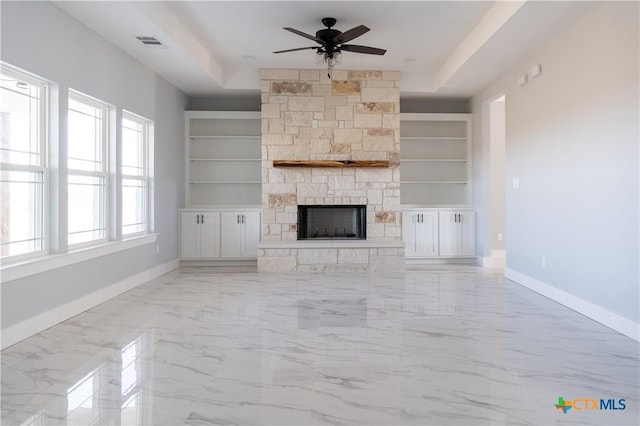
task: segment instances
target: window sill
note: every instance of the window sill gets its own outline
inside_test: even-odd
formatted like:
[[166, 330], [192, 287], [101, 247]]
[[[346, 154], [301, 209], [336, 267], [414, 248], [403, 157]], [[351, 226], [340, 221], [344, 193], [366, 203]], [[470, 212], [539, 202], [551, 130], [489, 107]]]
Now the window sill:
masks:
[[13, 264], [2, 265], [0, 270], [3, 283], [66, 266], [104, 256], [137, 247], [153, 243], [157, 240], [158, 233], [154, 233], [127, 239], [122, 241], [110, 242], [90, 247], [79, 249], [63, 254], [53, 254], [26, 261]]

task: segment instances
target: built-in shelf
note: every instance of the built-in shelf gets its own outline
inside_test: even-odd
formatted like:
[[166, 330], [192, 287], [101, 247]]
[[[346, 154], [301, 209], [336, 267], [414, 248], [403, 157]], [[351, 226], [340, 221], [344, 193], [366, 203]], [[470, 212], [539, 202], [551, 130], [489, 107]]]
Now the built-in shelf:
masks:
[[191, 184], [261, 184], [261, 181], [225, 181], [207, 180], [203, 180], [201, 181], [190, 181]]
[[467, 181], [401, 181], [401, 184], [467, 184]]
[[199, 161], [220, 162], [234, 162], [257, 161], [261, 161], [261, 159], [259, 158], [191, 158], [190, 161]]
[[462, 163], [469, 161], [466, 159], [401, 159], [401, 163], [408, 162], [464, 162]]
[[468, 139], [465, 137], [438, 137], [418, 136], [408, 137], [403, 136], [402, 139], [407, 140], [411, 140], [411, 141], [415, 140], [434, 141], [442, 140], [461, 141], [465, 141]]
[[385, 168], [389, 167], [389, 161], [383, 160], [305, 160], [273, 160], [273, 167], [332, 167], [336, 168], [349, 167], [372, 168]]
[[226, 112], [186, 111], [185, 115], [186, 127], [186, 191], [186, 206], [213, 207], [218, 208], [230, 205], [239, 206], [260, 205], [261, 201], [262, 154], [261, 141], [261, 112]]
[[188, 138], [193, 139], [233, 139], [254, 140], [261, 140], [261, 136], [249, 135], [245, 136], [241, 135], [199, 135], [197, 136], [191, 136]]
[[401, 114], [400, 135], [401, 154], [400, 159], [400, 182], [401, 204], [438, 207], [443, 206], [464, 206], [470, 204], [471, 194], [470, 178], [471, 174], [471, 114]]

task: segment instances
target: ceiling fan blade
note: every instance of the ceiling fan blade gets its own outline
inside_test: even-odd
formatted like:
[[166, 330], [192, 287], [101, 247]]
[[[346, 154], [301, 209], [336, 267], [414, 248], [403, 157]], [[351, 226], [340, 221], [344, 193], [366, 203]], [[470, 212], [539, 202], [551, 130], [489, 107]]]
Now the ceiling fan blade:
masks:
[[283, 53], [297, 51], [313, 49], [317, 49], [320, 47], [314, 46], [312, 47], [306, 47], [290, 49], [284, 50], [276, 51], [272, 52], [276, 54], [279, 53]]
[[363, 25], [358, 26], [353, 28], [336, 36], [333, 40], [334, 43], [337, 44], [345, 43], [354, 39], [362, 35], [370, 30], [369, 28]]
[[386, 50], [372, 47], [356, 45], [344, 45], [344, 44], [340, 46], [340, 50], [358, 53], [369, 54], [380, 55], [384, 55], [386, 52]]
[[314, 36], [305, 33], [290, 27], [285, 27], [282, 29], [284, 29], [298, 35], [317, 42], [323, 45], [324, 41]]

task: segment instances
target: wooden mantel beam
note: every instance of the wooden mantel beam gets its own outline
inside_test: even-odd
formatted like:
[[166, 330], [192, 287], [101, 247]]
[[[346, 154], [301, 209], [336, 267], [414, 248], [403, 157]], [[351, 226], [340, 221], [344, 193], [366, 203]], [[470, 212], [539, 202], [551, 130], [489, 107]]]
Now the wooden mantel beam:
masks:
[[389, 161], [385, 160], [273, 160], [273, 167], [334, 167], [338, 168], [343, 167], [378, 168], [389, 168]]

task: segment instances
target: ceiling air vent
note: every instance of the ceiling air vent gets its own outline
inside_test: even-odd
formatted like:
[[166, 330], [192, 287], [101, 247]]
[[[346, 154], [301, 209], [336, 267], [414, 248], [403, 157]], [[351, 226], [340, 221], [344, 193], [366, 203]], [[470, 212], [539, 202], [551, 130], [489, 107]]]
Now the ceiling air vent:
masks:
[[158, 48], [166, 48], [166, 47], [163, 42], [158, 39], [158, 38], [151, 36], [136, 36], [136, 39], [140, 41], [141, 43], [147, 47]]

